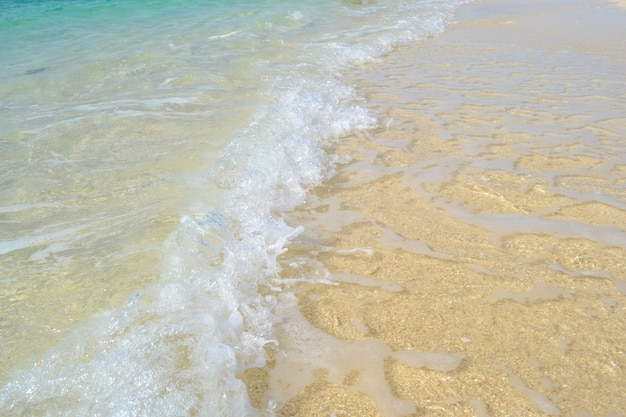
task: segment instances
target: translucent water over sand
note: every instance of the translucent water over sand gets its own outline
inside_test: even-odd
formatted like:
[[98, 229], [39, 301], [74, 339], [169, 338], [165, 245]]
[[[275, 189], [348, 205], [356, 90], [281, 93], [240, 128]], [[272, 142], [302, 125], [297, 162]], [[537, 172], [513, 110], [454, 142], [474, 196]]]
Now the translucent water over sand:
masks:
[[277, 296], [285, 286], [277, 259], [303, 227], [285, 222], [282, 214], [302, 203], [309, 190], [331, 177], [337, 158], [327, 151], [330, 144], [351, 133], [373, 126], [374, 120], [354, 100], [354, 90], [340, 79], [341, 71], [378, 59], [396, 46], [442, 32], [458, 1], [318, 2], [87, 1], [54, 0], [39, 2], [3, 2], [0, 14], [0, 117], [3, 125], [0, 135], [0, 318], [0, 414], [8, 416], [67, 415], [142, 415], [147, 416], [274, 415], [270, 400], [252, 405], [241, 373], [264, 366], [268, 348], [277, 346], [273, 329]]
[[[557, 2], [552, 7], [526, 2], [480, 3], [462, 10], [459, 23], [437, 38], [454, 8], [454, 2], [379, 2], [185, 3], [87, 3], [45, 2], [41, 17], [19, 22], [39, 29], [11, 43], [2, 32], [2, 98], [2, 167], [0, 222], [2, 349], [0, 408], [3, 415], [277, 415], [282, 416], [525, 415], [615, 416], [625, 414], [625, 268], [624, 53], [623, 12], [608, 3]], [[63, 15], [73, 32], [53, 25]]]
[[[382, 397], [387, 388], [399, 399], [412, 402], [418, 415], [625, 416], [626, 324], [626, 223], [626, 154], [624, 12], [608, 3], [585, 4], [566, 1], [549, 4], [509, 1], [479, 3], [462, 8], [459, 22], [441, 36], [395, 52], [380, 66], [368, 66], [355, 75], [360, 92], [378, 121], [378, 128], [342, 142], [336, 152], [351, 159], [328, 186], [319, 189], [298, 216], [308, 230], [297, 239], [303, 254], [314, 253], [320, 268], [308, 273], [336, 281], [334, 285], [303, 285], [299, 294], [301, 312], [308, 322], [334, 336], [333, 343], [348, 350], [363, 342], [382, 341], [396, 353], [463, 355], [462, 363], [444, 370], [384, 353], [375, 358], [363, 355], [358, 365], [335, 368], [329, 375], [312, 372], [325, 363], [301, 364], [314, 390], [304, 391], [297, 401], [288, 403], [286, 415], [390, 415], [388, 410], [372, 408], [355, 381], [383, 364], [377, 375]], [[296, 260], [285, 260], [297, 272], [312, 264]]]

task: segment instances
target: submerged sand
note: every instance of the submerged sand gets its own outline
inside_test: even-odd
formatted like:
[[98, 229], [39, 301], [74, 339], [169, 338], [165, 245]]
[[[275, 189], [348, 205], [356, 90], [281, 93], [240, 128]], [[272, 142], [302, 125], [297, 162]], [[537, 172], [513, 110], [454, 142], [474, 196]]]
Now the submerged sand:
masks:
[[[307, 229], [284, 257], [284, 278], [294, 278], [295, 298], [286, 293], [282, 302], [286, 309], [297, 304], [299, 312], [278, 325], [280, 348], [266, 368], [250, 371], [246, 376], [254, 404], [261, 406], [271, 398], [279, 416], [544, 416], [626, 416], [626, 126], [626, 24], [626, 13], [610, 3], [563, 1], [548, 5], [509, 0], [495, 3], [479, 2], [460, 9], [459, 21], [440, 36], [397, 51], [351, 77], [366, 105], [379, 121], [379, 129], [340, 141], [334, 151], [346, 159], [333, 181], [318, 190], [293, 218]], [[317, 283], [296, 283], [298, 277], [318, 279]]]

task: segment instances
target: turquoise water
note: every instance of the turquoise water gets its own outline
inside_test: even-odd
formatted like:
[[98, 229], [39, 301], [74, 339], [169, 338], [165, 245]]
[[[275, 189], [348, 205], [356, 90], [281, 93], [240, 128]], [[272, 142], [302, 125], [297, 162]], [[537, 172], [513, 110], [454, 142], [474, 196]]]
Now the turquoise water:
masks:
[[284, 222], [282, 215], [303, 202], [308, 190], [331, 177], [336, 158], [326, 151], [329, 145], [355, 131], [374, 127], [377, 121], [358, 105], [358, 96], [342, 81], [341, 72], [384, 56], [392, 47], [441, 32], [459, 2], [389, 0], [357, 5], [347, 1], [84, 1], [0, 1], [0, 173], [0, 385], [0, 409], [3, 416], [71, 415], [75, 416], [272, 415], [271, 405], [259, 410], [250, 406], [246, 390], [238, 376], [243, 370], [266, 363], [265, 345], [277, 348], [272, 331], [277, 291], [283, 286], [278, 258], [302, 227]]

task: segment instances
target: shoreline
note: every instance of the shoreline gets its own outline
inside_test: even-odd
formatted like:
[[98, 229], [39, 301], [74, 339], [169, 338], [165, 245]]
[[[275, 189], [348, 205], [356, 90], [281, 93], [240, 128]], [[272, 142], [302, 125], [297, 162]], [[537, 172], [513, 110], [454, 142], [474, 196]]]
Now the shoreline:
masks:
[[[371, 112], [380, 120], [378, 129], [341, 140], [333, 152], [350, 160], [327, 185], [318, 189], [291, 219], [306, 229], [283, 258], [284, 278], [318, 278], [319, 284], [295, 283], [296, 298], [283, 295], [284, 321], [276, 327], [280, 346], [266, 369], [249, 372], [245, 378], [255, 407], [276, 400], [278, 416], [348, 416], [457, 415], [494, 416], [516, 413], [523, 415], [625, 416], [626, 396], [621, 388], [626, 378], [626, 193], [626, 164], [622, 152], [626, 127], [619, 94], [626, 81], [617, 69], [626, 62], [626, 51], [619, 40], [623, 30], [604, 22], [613, 12], [609, 2], [597, 7], [565, 1], [549, 6], [507, 1], [505, 5], [479, 2], [460, 8], [458, 21], [441, 35], [398, 50], [384, 58], [384, 63], [368, 65], [350, 75]], [[297, 307], [302, 315], [286, 316]]]

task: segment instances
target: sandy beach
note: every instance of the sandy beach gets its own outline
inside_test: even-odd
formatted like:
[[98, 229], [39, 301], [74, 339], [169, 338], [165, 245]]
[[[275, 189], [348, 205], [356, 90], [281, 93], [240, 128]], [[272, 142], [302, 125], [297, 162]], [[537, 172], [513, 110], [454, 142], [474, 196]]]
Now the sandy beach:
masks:
[[463, 0], [196, 1], [7, 1], [0, 2], [0, 98], [0, 272], [0, 417], [88, 416], [297, 417], [521, 416], [626, 417], [626, 0], [479, 0], [462, 5]]
[[[349, 76], [363, 102], [379, 120], [379, 129], [341, 140], [334, 150], [343, 161], [333, 181], [318, 190], [293, 218], [307, 229], [284, 256], [284, 278], [294, 278], [296, 297], [285, 294], [282, 305], [298, 306], [302, 316], [285, 318], [278, 327], [280, 348], [268, 366], [245, 374], [253, 402], [257, 405], [274, 398], [278, 416], [559, 416], [626, 416], [626, 101], [626, 43], [626, 12], [610, 2], [560, 1], [554, 4], [508, 0], [473, 3], [459, 9], [458, 20], [442, 35], [399, 50]], [[297, 283], [298, 277], [317, 278], [319, 283]]]

